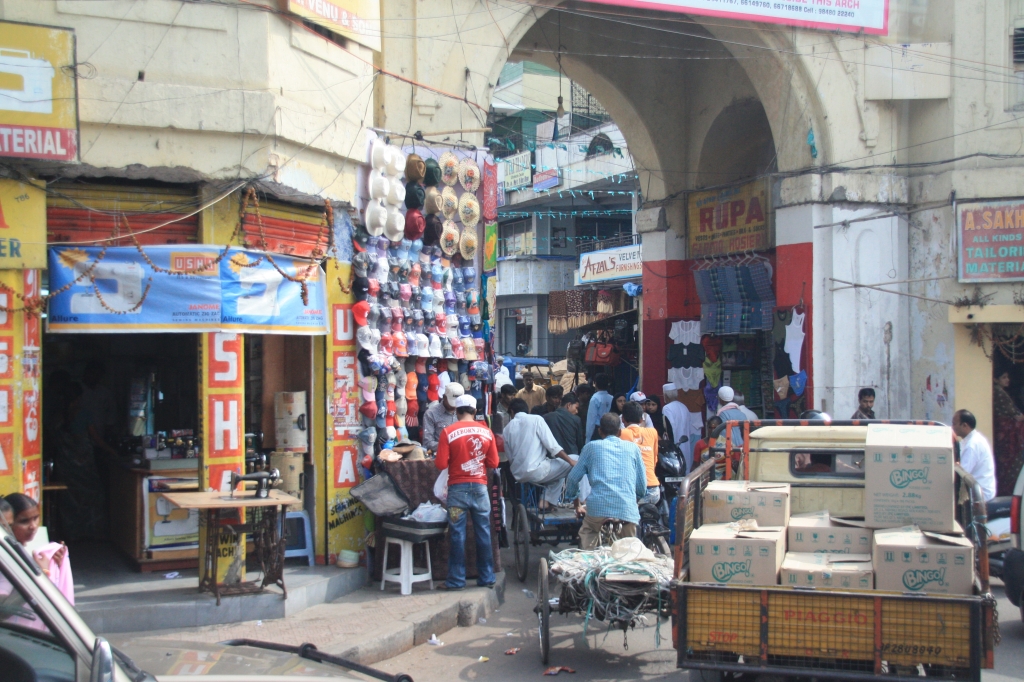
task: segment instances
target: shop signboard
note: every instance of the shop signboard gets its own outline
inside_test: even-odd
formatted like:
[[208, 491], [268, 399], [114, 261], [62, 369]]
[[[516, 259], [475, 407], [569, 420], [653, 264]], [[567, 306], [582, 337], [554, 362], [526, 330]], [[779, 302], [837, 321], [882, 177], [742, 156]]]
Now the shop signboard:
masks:
[[761, 23], [767, 23], [835, 31], [884, 35], [888, 34], [888, 20], [889, 0], [643, 0], [591, 0], [598, 3], [638, 9], [667, 11]]
[[506, 157], [500, 161], [504, 168], [503, 175], [504, 191], [510, 191], [531, 185], [533, 178], [531, 160], [531, 152], [526, 151]]
[[771, 245], [769, 226], [768, 180], [759, 180], [754, 182], [711, 191], [691, 193], [688, 198], [688, 257], [695, 258], [769, 249]]
[[[18, 408], [21, 440], [19, 445], [22, 461], [22, 491], [37, 501], [41, 501], [42, 471], [41, 455], [42, 451], [41, 356], [41, 323], [39, 311], [26, 309], [14, 315], [21, 317], [20, 394]], [[38, 300], [41, 294], [40, 271], [31, 269], [20, 272], [22, 283], [22, 293], [26, 301]]]
[[[28, 471], [24, 466], [26, 459], [22, 450], [22, 386], [21, 379], [22, 365], [16, 360], [21, 357], [25, 330], [25, 315], [17, 295], [24, 294], [25, 274], [19, 271], [0, 271], [0, 496], [21, 491], [37, 500], [41, 500], [40, 460], [38, 455], [27, 458], [34, 463]], [[34, 278], [39, 275], [33, 271]]]
[[959, 282], [1005, 282], [1024, 281], [1024, 199], [959, 203], [956, 207], [957, 230], [959, 238]]
[[561, 184], [561, 178], [558, 167], [554, 168], [547, 168], [536, 172], [533, 177], [533, 191], [539, 191], [554, 188]]
[[491, 272], [496, 269], [497, 259], [498, 224], [495, 222], [487, 222], [484, 227], [484, 247], [483, 272]]
[[641, 252], [641, 246], [637, 244], [627, 246], [585, 253], [580, 255], [578, 275], [578, 284], [588, 284], [625, 279], [633, 279], [642, 277], [643, 271]]
[[78, 126], [75, 42], [74, 30], [11, 22], [0, 22], [0, 157], [9, 157], [61, 161], [75, 161], [78, 157]]
[[289, 11], [369, 48], [379, 52], [381, 48], [381, 36], [379, 6], [378, 0], [287, 0], [287, 7]]
[[[327, 331], [325, 290], [320, 268], [306, 260], [233, 248], [219, 261], [223, 248], [197, 245], [147, 246], [144, 254], [133, 247], [51, 247], [49, 255], [50, 289], [62, 292], [50, 299], [47, 326], [49, 333], [92, 333], [137, 331], [156, 332], [234, 332], [325, 335]], [[288, 278], [304, 278], [307, 295], [303, 302], [301, 283]]]
[[[362, 480], [358, 442], [355, 437], [360, 429], [358, 371], [355, 324], [352, 314], [354, 295], [336, 285], [328, 287], [328, 303], [331, 313], [331, 333], [327, 336], [329, 365], [327, 369], [327, 455], [325, 483], [325, 498], [327, 502], [327, 562], [333, 564], [341, 550], [362, 552], [365, 548], [365, 507], [350, 495], [351, 489]], [[327, 282], [347, 282], [350, 277], [350, 264], [330, 258], [325, 262]]]
[[46, 269], [46, 197], [44, 191], [35, 185], [8, 179], [0, 179], [0, 269]]

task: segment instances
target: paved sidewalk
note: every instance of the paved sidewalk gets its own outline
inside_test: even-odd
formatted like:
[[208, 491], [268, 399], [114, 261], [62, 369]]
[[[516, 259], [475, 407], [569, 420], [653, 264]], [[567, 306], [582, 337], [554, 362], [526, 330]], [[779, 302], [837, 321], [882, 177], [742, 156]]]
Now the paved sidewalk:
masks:
[[456, 592], [430, 591], [425, 584], [413, 585], [413, 595], [401, 596], [396, 585], [389, 584], [385, 592], [381, 592], [379, 583], [366, 586], [335, 601], [314, 606], [287, 618], [180, 629], [109, 635], [109, 641], [130, 655], [134, 647], [153, 647], [165, 643], [199, 642], [206, 644], [232, 639], [244, 638], [296, 645], [308, 642], [315, 644], [318, 649], [365, 664], [369, 664], [393, 657], [427, 641], [435, 633], [439, 636], [457, 626], [470, 626], [494, 612], [504, 600], [505, 574], [500, 572], [494, 589], [472, 587]]

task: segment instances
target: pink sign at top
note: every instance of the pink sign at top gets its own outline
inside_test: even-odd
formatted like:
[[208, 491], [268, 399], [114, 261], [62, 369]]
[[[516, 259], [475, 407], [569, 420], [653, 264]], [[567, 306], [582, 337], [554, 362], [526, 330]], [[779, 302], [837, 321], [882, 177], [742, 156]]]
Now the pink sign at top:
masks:
[[666, 11], [765, 23], [770, 23], [826, 30], [883, 35], [888, 34], [888, 20], [889, 0], [589, 0], [596, 3], [641, 9]]

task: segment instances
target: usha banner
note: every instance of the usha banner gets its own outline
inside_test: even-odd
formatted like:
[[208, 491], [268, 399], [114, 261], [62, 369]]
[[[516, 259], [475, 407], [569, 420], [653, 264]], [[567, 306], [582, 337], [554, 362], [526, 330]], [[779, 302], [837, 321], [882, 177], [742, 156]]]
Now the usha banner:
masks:
[[[319, 265], [307, 274], [310, 261], [233, 248], [218, 262], [222, 249], [197, 246], [148, 246], [144, 255], [132, 246], [102, 249], [97, 247], [54, 247], [49, 250], [50, 291], [58, 292], [49, 302], [47, 325], [50, 333], [153, 332], [233, 332], [311, 335], [325, 335], [328, 330], [324, 281]], [[284, 276], [305, 278], [307, 300], [303, 301], [301, 284]]]
[[882, 35], [888, 34], [888, 18], [889, 0], [617, 0], [590, 0], [597, 3], [642, 9], [676, 12], [764, 23], [771, 23], [810, 28]]

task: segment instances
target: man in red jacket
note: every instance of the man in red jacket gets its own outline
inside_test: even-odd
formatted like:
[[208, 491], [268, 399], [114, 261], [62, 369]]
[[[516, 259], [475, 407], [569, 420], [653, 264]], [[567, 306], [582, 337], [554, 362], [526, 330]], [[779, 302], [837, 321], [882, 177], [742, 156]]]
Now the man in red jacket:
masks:
[[493, 587], [495, 580], [491, 542], [490, 514], [491, 508], [487, 485], [487, 471], [498, 467], [499, 461], [494, 435], [484, 423], [475, 421], [476, 411], [476, 399], [470, 395], [461, 395], [455, 401], [457, 421], [443, 429], [440, 435], [435, 463], [439, 470], [449, 470], [447, 503], [449, 516], [450, 544], [447, 580], [439, 589], [460, 590], [465, 587], [465, 548], [467, 515], [471, 516], [476, 540], [477, 586]]

